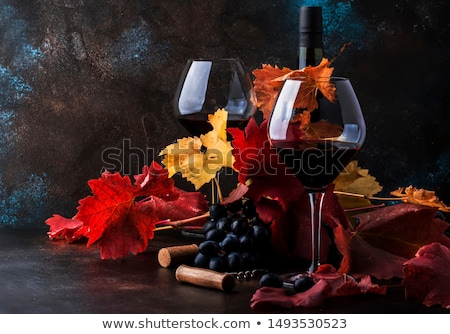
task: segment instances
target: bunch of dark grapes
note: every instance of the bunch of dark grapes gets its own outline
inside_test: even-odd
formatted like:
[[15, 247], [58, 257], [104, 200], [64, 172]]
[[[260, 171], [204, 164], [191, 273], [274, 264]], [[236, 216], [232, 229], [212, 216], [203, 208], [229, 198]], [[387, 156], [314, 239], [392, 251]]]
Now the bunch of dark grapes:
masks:
[[270, 240], [270, 227], [259, 218], [254, 203], [250, 200], [243, 201], [239, 200], [228, 205], [216, 204], [211, 205], [209, 211], [210, 215], [210, 219], [203, 227], [203, 232], [205, 236], [205, 240], [199, 244], [199, 252], [196, 257], [194, 263], [195, 266], [209, 269], [221, 272], [240, 272], [246, 270], [250, 270], [264, 267], [269, 259], [271, 253]]

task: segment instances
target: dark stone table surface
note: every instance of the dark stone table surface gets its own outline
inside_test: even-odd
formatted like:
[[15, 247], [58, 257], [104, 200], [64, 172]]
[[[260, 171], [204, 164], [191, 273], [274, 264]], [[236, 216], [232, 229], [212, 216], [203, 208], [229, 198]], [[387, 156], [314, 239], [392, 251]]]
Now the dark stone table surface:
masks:
[[[134, 256], [130, 255], [123, 260], [101, 260], [98, 247], [92, 246], [88, 249], [84, 243], [67, 244], [63, 241], [53, 241], [48, 239], [45, 230], [2, 229], [0, 235], [0, 313], [8, 314], [162, 314], [230, 314], [251, 313], [250, 300], [258, 285], [257, 281], [238, 282], [233, 290], [228, 293], [177, 282], [175, 278], [175, 268], [162, 268], [157, 261], [157, 252], [162, 247], [192, 243], [192, 239], [181, 234], [177, 231], [158, 231], [150, 243], [146, 252]], [[398, 286], [389, 288], [386, 296], [367, 295], [342, 298], [330, 298], [318, 309], [266, 309], [258, 313], [430, 313], [445, 313], [450, 311], [439, 307], [427, 307], [417, 302], [405, 302], [403, 289]]]

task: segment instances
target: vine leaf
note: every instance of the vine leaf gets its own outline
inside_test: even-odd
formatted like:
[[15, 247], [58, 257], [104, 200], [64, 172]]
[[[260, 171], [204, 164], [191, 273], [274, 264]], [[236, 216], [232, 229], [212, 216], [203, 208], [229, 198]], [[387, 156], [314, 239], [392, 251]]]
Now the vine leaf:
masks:
[[[154, 161], [152, 165], [143, 167], [143, 173], [135, 176], [134, 184], [129, 176], [121, 176], [118, 172], [112, 173], [108, 171], [103, 172], [99, 178], [90, 180], [88, 184], [93, 194], [80, 200], [77, 212], [73, 218], [66, 218], [56, 214], [45, 221], [50, 228], [48, 234], [51, 239], [65, 239], [70, 242], [83, 238], [88, 238], [87, 247], [97, 242], [102, 259], [111, 259], [123, 258], [129, 253], [136, 254], [142, 252], [147, 248], [149, 240], [153, 238], [157, 223], [164, 219], [179, 219], [186, 218], [201, 214], [207, 210], [207, 203], [202, 194], [198, 193], [193, 193], [189, 196], [174, 186], [174, 181], [168, 177], [168, 171]], [[183, 212], [173, 211], [173, 207], [183, 207]]]
[[415, 257], [406, 262], [403, 267], [404, 277], [402, 284], [405, 288], [406, 300], [418, 300], [423, 302], [427, 306], [440, 305], [446, 309], [450, 309], [450, 288], [448, 283], [450, 280], [450, 249], [438, 243], [434, 243], [424, 246], [419, 249]]
[[445, 204], [436, 196], [434, 191], [427, 190], [423, 189], [419, 189], [413, 186], [409, 186], [405, 188], [400, 187], [396, 190], [391, 192], [391, 195], [395, 196], [400, 197], [403, 202], [409, 203], [418, 204], [437, 208], [442, 211], [446, 212], [450, 212], [450, 207]]
[[193, 184], [196, 190], [205, 184], [210, 182], [223, 167], [233, 168], [234, 159], [231, 144], [227, 139], [226, 125], [227, 121], [228, 113], [225, 109], [219, 109], [213, 114], [208, 115], [208, 122], [212, 125], [213, 129], [207, 133], [197, 136], [179, 139], [174, 143], [167, 146], [158, 154], [163, 157], [163, 163], [169, 171], [169, 178], [179, 172], [181, 176]]
[[437, 210], [433, 208], [411, 204], [401, 203], [354, 216], [360, 221], [355, 229], [338, 226], [334, 231], [337, 246], [343, 257], [339, 272], [352, 274], [356, 277], [367, 274], [372, 275], [380, 279], [389, 279], [393, 277], [402, 277], [402, 271], [403, 263], [412, 258], [420, 247], [433, 242], [438, 242], [446, 246], [450, 246], [450, 239], [443, 234], [448, 227], [448, 223], [438, 218], [435, 218]]

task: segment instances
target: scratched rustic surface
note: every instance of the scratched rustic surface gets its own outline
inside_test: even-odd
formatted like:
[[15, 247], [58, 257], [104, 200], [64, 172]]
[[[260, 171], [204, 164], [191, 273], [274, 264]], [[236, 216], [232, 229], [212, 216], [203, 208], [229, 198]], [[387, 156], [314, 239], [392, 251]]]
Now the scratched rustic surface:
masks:
[[98, 177], [103, 168], [115, 169], [125, 174], [137, 174], [143, 164], [155, 159], [160, 149], [185, 133], [172, 116], [172, 99], [179, 75], [186, 60], [191, 57], [240, 57], [251, 70], [266, 62], [294, 68], [297, 60], [297, 11], [299, 5], [320, 5], [324, 7], [325, 48], [329, 58], [346, 42], [351, 41], [352, 45], [335, 63], [336, 73], [350, 77], [361, 101], [368, 127], [367, 141], [357, 160], [384, 186], [384, 194], [400, 186], [412, 185], [436, 190], [441, 198], [450, 204], [450, 135], [447, 102], [450, 92], [448, 81], [450, 50], [450, 23], [448, 0], [381, 0], [374, 2], [359, 0], [335, 1], [201, 0], [183, 1], [162, 0], [146, 1], [45, 0], [29, 1], [0, 0], [0, 227], [45, 227], [44, 220], [54, 213], [72, 217], [79, 199], [88, 195], [87, 180]]

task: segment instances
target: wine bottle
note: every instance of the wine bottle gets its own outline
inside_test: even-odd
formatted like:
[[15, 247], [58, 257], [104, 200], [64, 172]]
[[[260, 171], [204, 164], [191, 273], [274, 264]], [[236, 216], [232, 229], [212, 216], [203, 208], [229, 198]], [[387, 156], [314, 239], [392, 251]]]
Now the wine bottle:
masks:
[[317, 66], [323, 58], [323, 41], [322, 37], [323, 33], [322, 18], [322, 7], [318, 6], [301, 6], [299, 13], [299, 69], [302, 69], [307, 66]]

